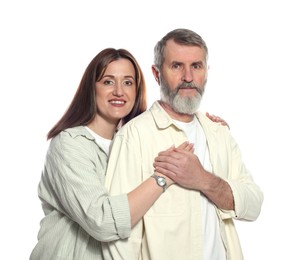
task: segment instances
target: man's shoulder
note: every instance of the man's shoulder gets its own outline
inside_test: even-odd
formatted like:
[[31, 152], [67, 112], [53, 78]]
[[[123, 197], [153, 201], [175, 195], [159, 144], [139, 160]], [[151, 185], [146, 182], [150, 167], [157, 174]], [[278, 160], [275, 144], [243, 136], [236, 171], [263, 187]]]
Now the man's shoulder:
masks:
[[149, 121], [153, 120], [153, 111], [156, 109], [157, 105], [155, 101], [150, 108], [149, 108], [145, 111], [139, 115], [132, 119], [124, 125], [123, 126], [121, 129], [124, 128], [128, 128], [137, 127], [137, 126], [141, 127], [148, 126], [144, 124], [146, 123], [145, 122], [149, 123]]
[[207, 140], [211, 140], [211, 144], [213, 142], [221, 142], [222, 140], [226, 142], [227, 144], [232, 138], [232, 136], [228, 127], [229, 126], [225, 126], [220, 123], [214, 122], [210, 119], [203, 113], [201, 112], [197, 112], [196, 115], [200, 124], [203, 129], [204, 132], [207, 139]]
[[149, 110], [147, 110], [144, 112], [132, 119], [124, 125], [121, 127], [120, 131], [124, 129], [139, 128], [147, 126], [146, 124], [151, 120], [152, 116]]
[[202, 126], [206, 126], [205, 125], [211, 129], [212, 130], [221, 130], [221, 131], [229, 128], [227, 127], [229, 126], [225, 126], [218, 122], [215, 122], [213, 121], [205, 115], [206, 114], [201, 112], [199, 111], [195, 114]]

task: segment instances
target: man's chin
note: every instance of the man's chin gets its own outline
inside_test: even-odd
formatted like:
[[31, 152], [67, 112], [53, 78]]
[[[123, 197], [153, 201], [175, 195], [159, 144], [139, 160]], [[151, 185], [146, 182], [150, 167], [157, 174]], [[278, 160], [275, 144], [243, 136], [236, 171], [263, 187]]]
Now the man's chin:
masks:
[[173, 104], [173, 109], [178, 113], [190, 115], [194, 114], [198, 111], [200, 104], [200, 102], [196, 103], [197, 104], [192, 104], [192, 100], [188, 101], [185, 104], [184, 101], [178, 100]]

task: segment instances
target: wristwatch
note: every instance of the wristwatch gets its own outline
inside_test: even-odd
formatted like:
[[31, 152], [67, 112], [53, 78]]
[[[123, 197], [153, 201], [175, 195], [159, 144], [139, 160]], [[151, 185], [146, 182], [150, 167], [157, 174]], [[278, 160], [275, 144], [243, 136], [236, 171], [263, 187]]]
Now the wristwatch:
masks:
[[166, 179], [164, 177], [156, 175], [157, 174], [154, 174], [150, 176], [153, 177], [156, 181], [157, 185], [163, 188], [163, 192], [165, 192], [167, 185]]

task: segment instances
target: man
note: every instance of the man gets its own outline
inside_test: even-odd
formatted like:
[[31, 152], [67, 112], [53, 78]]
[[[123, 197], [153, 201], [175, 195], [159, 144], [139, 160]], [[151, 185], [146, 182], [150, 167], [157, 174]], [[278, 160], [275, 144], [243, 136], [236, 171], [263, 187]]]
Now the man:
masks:
[[[170, 32], [159, 41], [155, 48], [155, 57], [152, 69], [155, 78], [161, 88], [161, 100], [154, 103], [150, 109], [124, 126], [115, 138], [108, 166], [106, 185], [112, 195], [129, 192], [150, 176], [165, 191], [143, 218], [134, 228], [129, 239], [104, 244], [103, 249], [106, 259], [142, 260], [205, 259], [203, 260], [243, 259], [240, 243], [234, 226], [233, 219], [247, 220], [251, 221], [256, 220], [260, 212], [263, 199], [263, 194], [252, 178], [241, 158], [240, 150], [231, 135], [227, 127], [210, 121], [206, 116], [197, 111], [204, 92], [207, 78], [208, 67], [207, 62], [208, 52], [206, 44], [200, 36], [194, 32], [186, 29], [177, 29]], [[194, 150], [186, 151], [175, 148], [186, 140], [194, 144]], [[167, 190], [167, 182], [158, 174], [163, 174], [171, 178], [176, 184], [170, 186]], [[187, 179], [179, 178], [179, 174], [187, 172]], [[156, 159], [156, 154], [170, 147], [166, 152], [161, 152]]]

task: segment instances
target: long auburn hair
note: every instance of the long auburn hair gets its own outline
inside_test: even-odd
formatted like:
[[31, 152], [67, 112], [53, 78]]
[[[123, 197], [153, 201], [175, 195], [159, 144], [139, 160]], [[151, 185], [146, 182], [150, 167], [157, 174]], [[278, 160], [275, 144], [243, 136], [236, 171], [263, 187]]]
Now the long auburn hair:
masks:
[[122, 49], [106, 48], [97, 54], [90, 63], [86, 69], [73, 99], [67, 110], [62, 117], [50, 130], [47, 135], [47, 140], [48, 140], [54, 137], [62, 131], [68, 128], [83, 125], [87, 125], [97, 115], [97, 105], [94, 96], [94, 87], [97, 81], [101, 80], [108, 65], [112, 62], [121, 59], [127, 59], [133, 64], [135, 71], [136, 93], [136, 98], [134, 106], [130, 113], [122, 119], [123, 125], [133, 118], [145, 111], [147, 107], [146, 96], [146, 86], [143, 73], [138, 63], [134, 57], [129, 51]]

